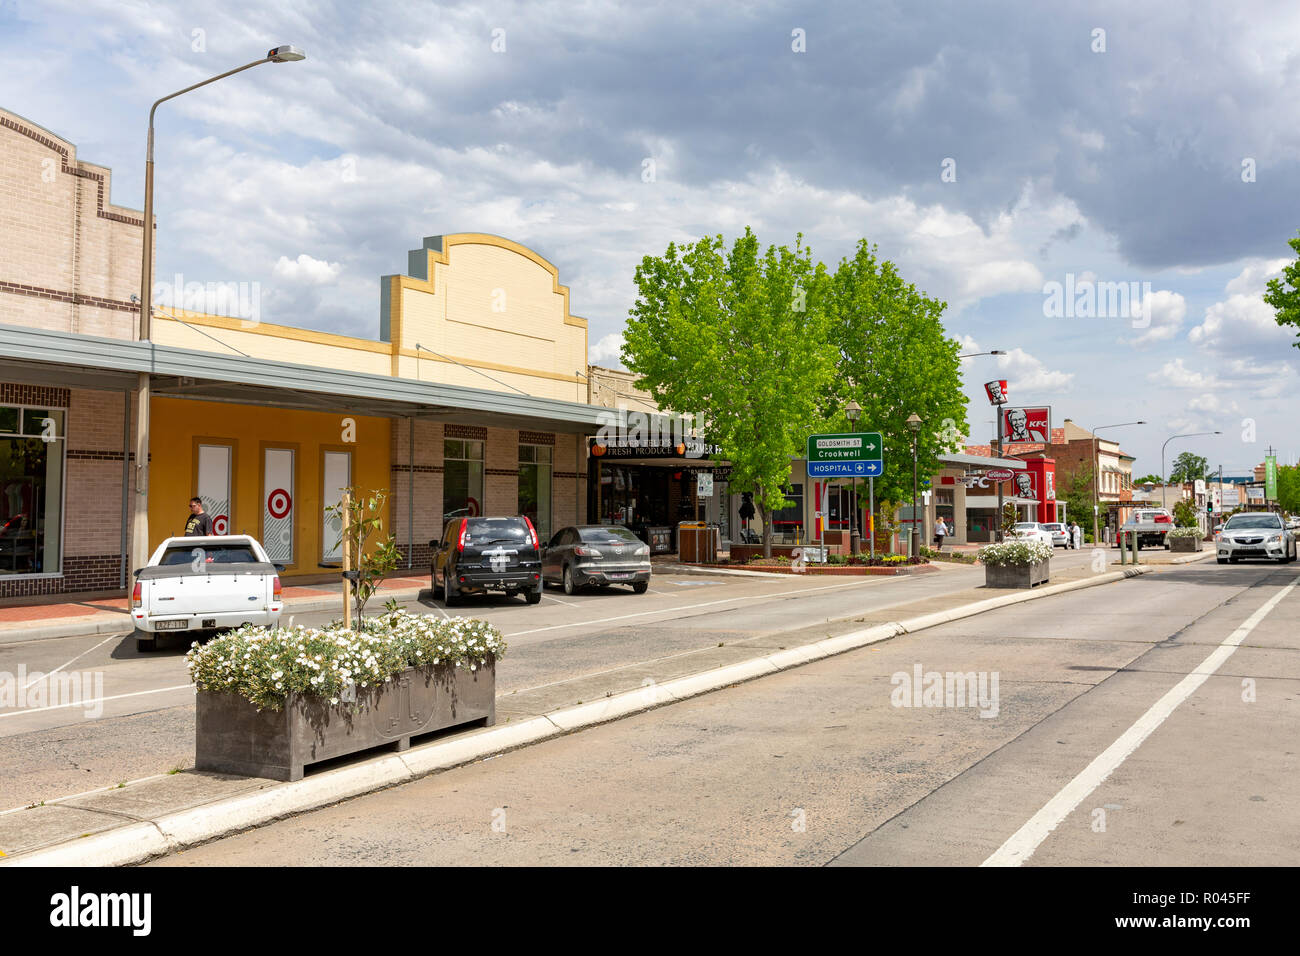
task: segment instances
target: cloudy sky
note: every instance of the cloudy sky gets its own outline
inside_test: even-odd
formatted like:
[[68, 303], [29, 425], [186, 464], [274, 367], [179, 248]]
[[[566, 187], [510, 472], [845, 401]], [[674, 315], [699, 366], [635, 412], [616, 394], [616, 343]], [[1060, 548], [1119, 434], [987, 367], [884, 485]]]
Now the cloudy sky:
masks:
[[[1286, 241], [1300, 230], [1300, 7], [1292, 3], [1181, 4], [986, 2], [875, 3], [315, 2], [0, 1], [0, 104], [77, 143], [79, 158], [113, 168], [113, 202], [140, 208], [148, 106], [155, 98], [293, 42], [309, 54], [303, 63], [267, 65], [160, 107], [157, 146], [158, 274], [195, 280], [260, 282], [263, 321], [376, 337], [380, 275], [400, 271], [423, 236], [464, 231], [496, 233], [529, 245], [558, 266], [576, 312], [589, 318], [592, 361], [614, 365], [639, 258], [710, 232], [732, 237], [751, 224], [763, 242], [791, 244], [797, 231], [831, 265], [866, 236], [921, 289], [948, 302], [947, 328], [973, 351], [1004, 349], [1009, 355], [966, 362], [973, 440], [987, 440], [991, 424], [980, 382], [1006, 377], [1015, 403], [1043, 404], [1087, 427], [1146, 418], [1148, 425], [1115, 430], [1141, 474], [1160, 470], [1160, 444], [1176, 433], [1221, 430], [1222, 436], [1171, 441], [1168, 455], [1191, 448], [1231, 473], [1250, 469], [1271, 443], [1286, 463], [1300, 454], [1295, 416], [1300, 354], [1259, 296], [1291, 254]], [[1065, 295], [1090, 283], [1122, 283], [1146, 304], [1118, 315], [1117, 299], [1094, 311]]]

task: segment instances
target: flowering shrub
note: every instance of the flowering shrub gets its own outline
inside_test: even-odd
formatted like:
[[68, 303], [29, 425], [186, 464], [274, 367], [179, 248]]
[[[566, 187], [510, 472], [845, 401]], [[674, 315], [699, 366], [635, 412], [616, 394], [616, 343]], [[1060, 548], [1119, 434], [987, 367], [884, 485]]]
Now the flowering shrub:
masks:
[[1202, 538], [1204, 534], [1199, 527], [1192, 526], [1188, 527], [1177, 527], [1167, 532], [1166, 537], [1177, 538], [1193, 538], [1197, 539]]
[[408, 667], [434, 665], [466, 666], [471, 670], [504, 656], [506, 645], [498, 629], [486, 622], [462, 618], [443, 620], [398, 611], [364, 621], [362, 631], [346, 630], [338, 621], [324, 628], [307, 627], [271, 628], [246, 624], [201, 646], [195, 643], [185, 657], [190, 674], [198, 690], [237, 693], [261, 709], [281, 710], [289, 693], [318, 696], [336, 705], [345, 691], [382, 684]]
[[1005, 566], [1025, 566], [1049, 560], [1054, 555], [1052, 546], [1038, 541], [1014, 540], [1008, 542], [987, 545], [979, 550], [978, 555], [980, 562], [986, 566], [1000, 567]]

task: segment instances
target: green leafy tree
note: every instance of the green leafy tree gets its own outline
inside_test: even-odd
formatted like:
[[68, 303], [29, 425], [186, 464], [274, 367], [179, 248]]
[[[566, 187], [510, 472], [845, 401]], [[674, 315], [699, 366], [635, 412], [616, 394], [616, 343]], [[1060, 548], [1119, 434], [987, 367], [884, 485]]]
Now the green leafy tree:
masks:
[[396, 568], [401, 556], [391, 535], [379, 537], [372, 547], [370, 540], [383, 532], [383, 509], [388, 497], [387, 489], [383, 489], [367, 493], [354, 488], [348, 488], [349, 499], [325, 508], [327, 513], [340, 520], [340, 539], [334, 545], [347, 544], [355, 571], [355, 579], [350, 583], [355, 612], [354, 628], [360, 631], [364, 608], [386, 575]]
[[1197, 527], [1197, 511], [1193, 503], [1186, 499], [1180, 499], [1174, 505], [1172, 511], [1174, 522], [1177, 527]]
[[1206, 478], [1208, 464], [1207, 459], [1190, 452], [1182, 452], [1175, 458], [1170, 474], [1170, 484], [1177, 484]]
[[762, 522], [764, 557], [771, 557], [771, 513], [789, 504], [782, 491], [789, 479], [791, 458], [800, 456], [808, 435], [823, 418], [822, 401], [834, 369], [834, 350], [828, 343], [824, 300], [829, 279], [824, 266], [815, 262], [799, 234], [794, 251], [782, 246], [761, 251], [756, 237], [748, 227], [727, 251], [722, 235], [705, 237], [686, 247], [670, 244], [663, 256], [645, 256], [634, 275], [638, 296], [627, 321], [622, 354], [625, 366], [639, 376], [638, 386], [649, 390], [662, 408], [699, 416], [707, 438], [721, 447], [721, 456], [731, 462], [730, 490], [751, 493]]
[[1277, 470], [1277, 490], [1279, 506], [1285, 511], [1293, 515], [1300, 512], [1300, 467], [1280, 465]]
[[1161, 485], [1165, 483], [1163, 478], [1157, 475], [1149, 474], [1141, 478], [1135, 480], [1132, 484], [1136, 487], [1148, 484]]
[[1297, 340], [1291, 344], [1300, 349], [1300, 235], [1287, 241], [1293, 251], [1297, 253], [1297, 260], [1286, 267], [1281, 278], [1272, 279], [1267, 284], [1267, 290], [1263, 297], [1264, 302], [1273, 307], [1277, 324], [1282, 327], [1291, 326], [1297, 328]]
[[926, 296], [902, 278], [894, 264], [879, 258], [877, 248], [860, 239], [853, 257], [843, 259], [832, 276], [825, 299], [829, 335], [835, 348], [835, 373], [823, 398], [824, 428], [830, 432], [848, 427], [843, 410], [850, 400], [857, 400], [863, 410], [855, 430], [881, 432], [884, 445], [884, 475], [875, 479], [876, 497], [910, 505], [912, 500], [912, 436], [906, 420], [914, 413], [923, 421], [917, 434], [918, 484], [938, 471], [938, 454], [958, 450], [962, 436], [968, 432], [965, 397], [961, 385], [958, 341], [947, 336], [940, 319], [947, 303]]
[[1081, 526], [1091, 530], [1092, 507], [1093, 509], [1092, 468], [1083, 466], [1073, 472], [1056, 474], [1057, 498], [1065, 502], [1067, 520], [1074, 520]]

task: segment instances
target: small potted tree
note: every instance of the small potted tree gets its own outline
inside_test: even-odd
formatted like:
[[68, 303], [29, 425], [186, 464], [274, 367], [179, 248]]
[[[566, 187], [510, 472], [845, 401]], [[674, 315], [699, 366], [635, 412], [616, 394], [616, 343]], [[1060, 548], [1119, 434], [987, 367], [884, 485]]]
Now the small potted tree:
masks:
[[978, 557], [985, 570], [986, 579], [985, 586], [996, 588], [1030, 588], [1049, 581], [1049, 564], [1054, 552], [1052, 546], [1042, 542], [1015, 538], [1012, 532], [1015, 522], [1015, 508], [1008, 503], [1002, 516], [1004, 542], [987, 545], [979, 550]]
[[1191, 553], [1200, 551], [1203, 534], [1198, 524], [1196, 508], [1184, 498], [1174, 505], [1173, 512], [1175, 527], [1166, 533], [1166, 544], [1171, 552]]

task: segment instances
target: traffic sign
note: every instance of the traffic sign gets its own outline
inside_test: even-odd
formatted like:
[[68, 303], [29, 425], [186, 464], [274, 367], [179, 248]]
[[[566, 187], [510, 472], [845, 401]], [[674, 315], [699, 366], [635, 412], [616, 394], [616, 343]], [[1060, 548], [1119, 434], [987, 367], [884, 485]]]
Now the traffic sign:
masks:
[[880, 460], [873, 461], [807, 462], [808, 477], [880, 477], [883, 473], [883, 465]]
[[883, 442], [880, 433], [846, 433], [809, 436], [807, 443], [807, 467], [809, 477], [876, 477], [883, 474]]

